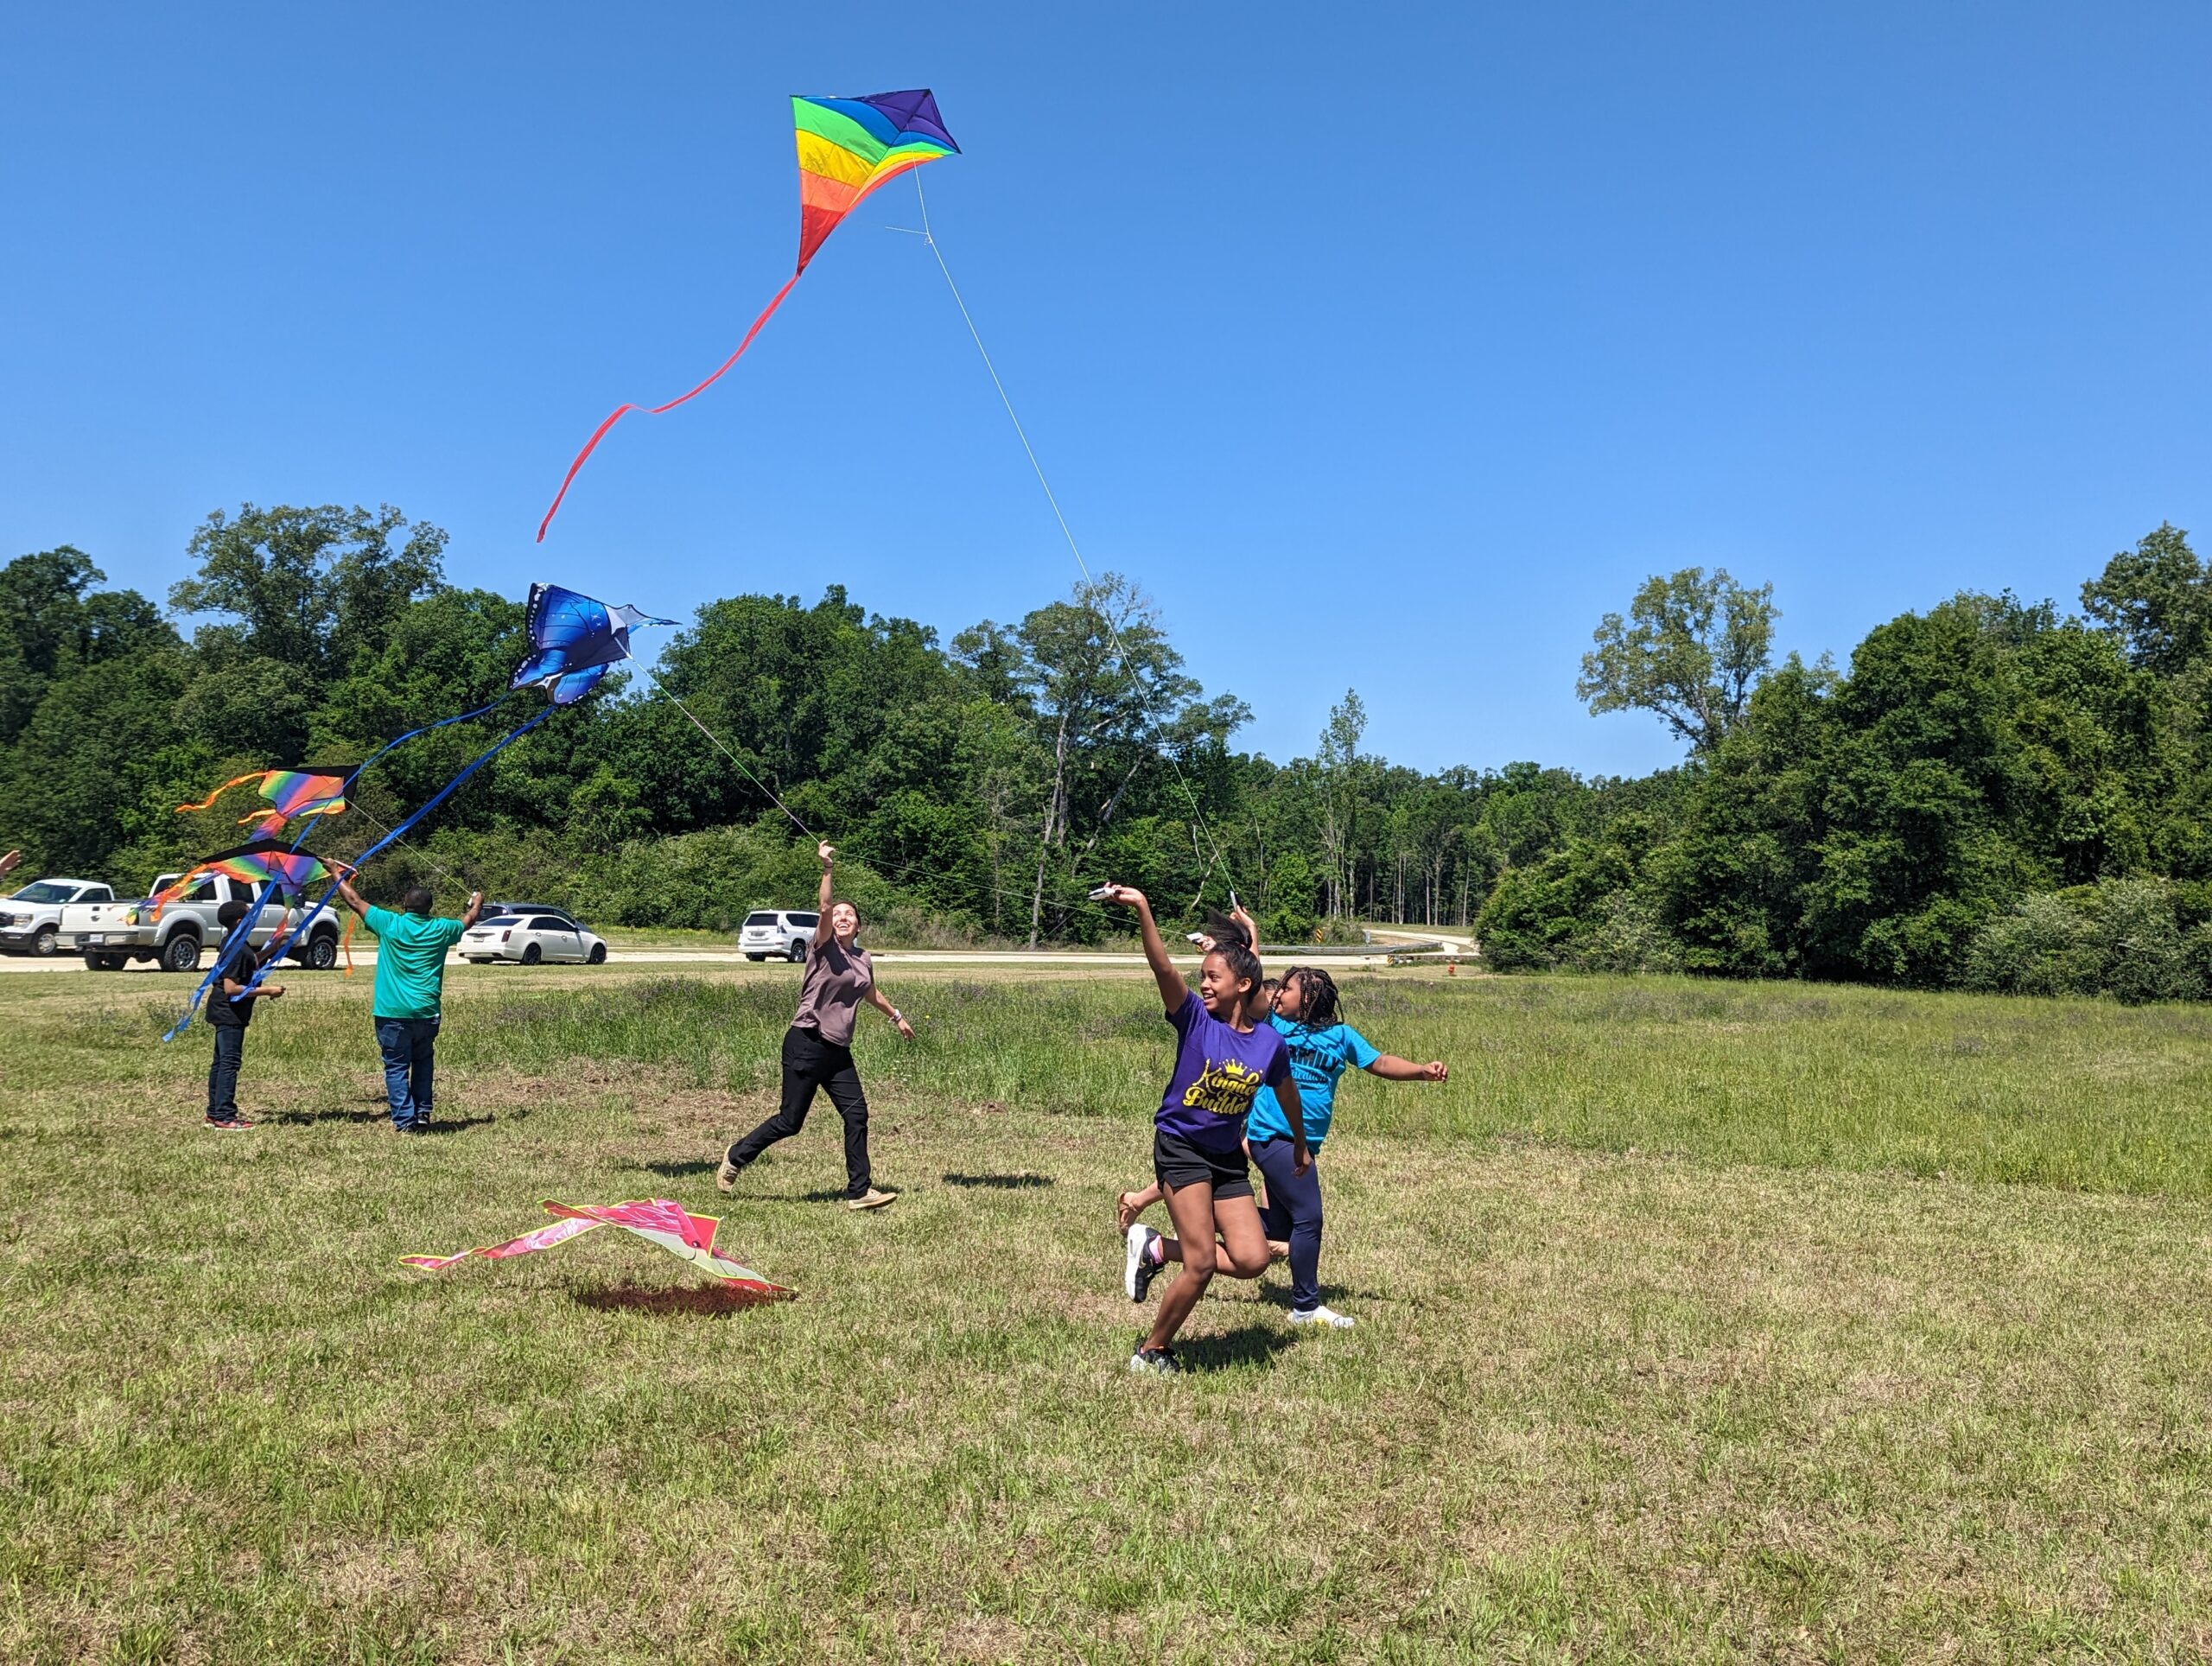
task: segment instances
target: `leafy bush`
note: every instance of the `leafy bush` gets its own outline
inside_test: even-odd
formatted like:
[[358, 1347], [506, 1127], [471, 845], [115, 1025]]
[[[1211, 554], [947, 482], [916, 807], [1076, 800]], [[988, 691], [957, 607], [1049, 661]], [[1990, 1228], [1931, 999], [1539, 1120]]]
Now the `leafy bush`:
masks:
[[1682, 968], [1681, 945], [1668, 930], [1649, 900], [1624, 888], [1605, 900], [1603, 918], [1578, 934], [1569, 947], [1573, 963], [1579, 970], [1619, 973], [1678, 972]]
[[1985, 992], [2049, 995], [2094, 993], [2101, 979], [2101, 963], [2092, 926], [2085, 916], [2056, 894], [2027, 897], [2010, 912], [1986, 925], [1969, 944], [1962, 963], [1961, 983], [1966, 989]]
[[2032, 895], [1976, 933], [1964, 957], [1961, 982], [1970, 989], [2032, 995], [2107, 995], [2125, 1004], [2201, 998], [2212, 984], [2212, 926], [2183, 927], [2181, 890], [2165, 881], [2108, 879], [2067, 892]]
[[2088, 902], [2101, 963], [2101, 988], [2125, 1004], [2196, 999], [2204, 995], [2205, 984], [2178, 921], [2173, 886], [2162, 880], [2107, 880], [2092, 887]]
[[[820, 868], [811, 846], [784, 836], [772, 822], [626, 843], [607, 861], [594, 886], [607, 919], [620, 925], [731, 931], [754, 908], [810, 908], [816, 899]], [[899, 898], [894, 889], [860, 863], [840, 860], [836, 874], [836, 892], [860, 909], [864, 922], [881, 922]]]

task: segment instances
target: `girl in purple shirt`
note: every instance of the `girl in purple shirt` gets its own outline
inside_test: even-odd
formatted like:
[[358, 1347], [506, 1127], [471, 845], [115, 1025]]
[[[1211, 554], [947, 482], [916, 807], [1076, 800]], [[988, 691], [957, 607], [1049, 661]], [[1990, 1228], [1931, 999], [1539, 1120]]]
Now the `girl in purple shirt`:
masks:
[[1248, 1280], [1262, 1275], [1271, 1254], [1254, 1199], [1243, 1145], [1245, 1116], [1262, 1084], [1274, 1091], [1292, 1130], [1296, 1171], [1302, 1175], [1309, 1165], [1298, 1090], [1281, 1036], [1268, 1025], [1255, 1024], [1247, 1003], [1262, 982], [1261, 963], [1243, 936], [1218, 940], [1202, 960], [1198, 990], [1192, 994], [1167, 952], [1144, 893], [1132, 887], [1116, 887], [1109, 899], [1136, 909], [1147, 960], [1179, 1040], [1174, 1068], [1155, 1119], [1154, 1170], [1177, 1232], [1171, 1239], [1141, 1224], [1131, 1226], [1126, 1238], [1125, 1290], [1137, 1302], [1167, 1262], [1181, 1262], [1185, 1274], [1166, 1288], [1154, 1328], [1130, 1359], [1132, 1371], [1171, 1373], [1179, 1370], [1169, 1345], [1217, 1269]]

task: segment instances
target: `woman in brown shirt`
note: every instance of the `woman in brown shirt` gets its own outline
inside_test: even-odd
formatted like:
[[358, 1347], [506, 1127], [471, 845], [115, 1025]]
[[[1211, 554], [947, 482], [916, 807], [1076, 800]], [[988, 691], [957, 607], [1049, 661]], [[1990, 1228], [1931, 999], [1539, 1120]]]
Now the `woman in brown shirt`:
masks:
[[859, 1005], [863, 999], [889, 1017], [905, 1038], [912, 1040], [912, 1027], [874, 985], [871, 957], [857, 944], [858, 915], [851, 903], [832, 898], [833, 848], [825, 841], [817, 845], [821, 868], [817, 927], [810, 946], [798, 1010], [782, 1046], [782, 1094], [779, 1110], [727, 1150], [716, 1177], [722, 1192], [734, 1191], [741, 1172], [770, 1145], [799, 1133], [818, 1087], [826, 1091], [843, 1122], [849, 1209], [880, 1208], [897, 1196], [873, 1186], [867, 1140], [868, 1107], [850, 1049]]

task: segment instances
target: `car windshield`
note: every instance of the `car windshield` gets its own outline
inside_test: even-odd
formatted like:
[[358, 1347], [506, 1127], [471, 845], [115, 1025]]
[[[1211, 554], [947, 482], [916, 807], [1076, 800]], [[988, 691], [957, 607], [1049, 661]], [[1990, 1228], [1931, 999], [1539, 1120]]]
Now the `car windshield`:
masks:
[[76, 887], [59, 885], [50, 881], [38, 881], [24, 887], [13, 894], [10, 900], [31, 904], [64, 904], [75, 895]]
[[770, 912], [755, 912], [746, 917], [743, 925], [747, 927], [772, 926], [777, 924], [777, 915]]

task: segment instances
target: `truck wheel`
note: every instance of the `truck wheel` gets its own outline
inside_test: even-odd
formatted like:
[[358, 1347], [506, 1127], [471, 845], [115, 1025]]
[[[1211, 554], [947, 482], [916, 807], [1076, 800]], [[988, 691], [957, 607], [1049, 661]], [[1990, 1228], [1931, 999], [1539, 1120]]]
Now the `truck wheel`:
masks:
[[39, 930], [32, 938], [31, 954], [42, 958], [53, 957], [57, 951], [58, 939], [56, 927], [48, 926]]
[[198, 936], [188, 932], [181, 932], [172, 938], [161, 951], [160, 961], [164, 970], [178, 973], [197, 970], [201, 955], [201, 945]]
[[759, 963], [765, 961], [766, 957], [766, 953], [747, 953], [744, 957], [749, 962]]
[[542, 959], [542, 951], [539, 944], [533, 943], [524, 948], [521, 959], [521, 963], [525, 966], [537, 966]]
[[795, 940], [788, 946], [786, 957], [791, 963], [803, 963], [807, 957], [805, 942], [802, 940]]
[[122, 970], [127, 957], [121, 954], [91, 951], [85, 954], [84, 960], [88, 970], [98, 972], [111, 972]]
[[309, 970], [328, 971], [335, 965], [338, 958], [338, 941], [334, 934], [322, 933], [315, 936], [300, 957], [300, 963]]

